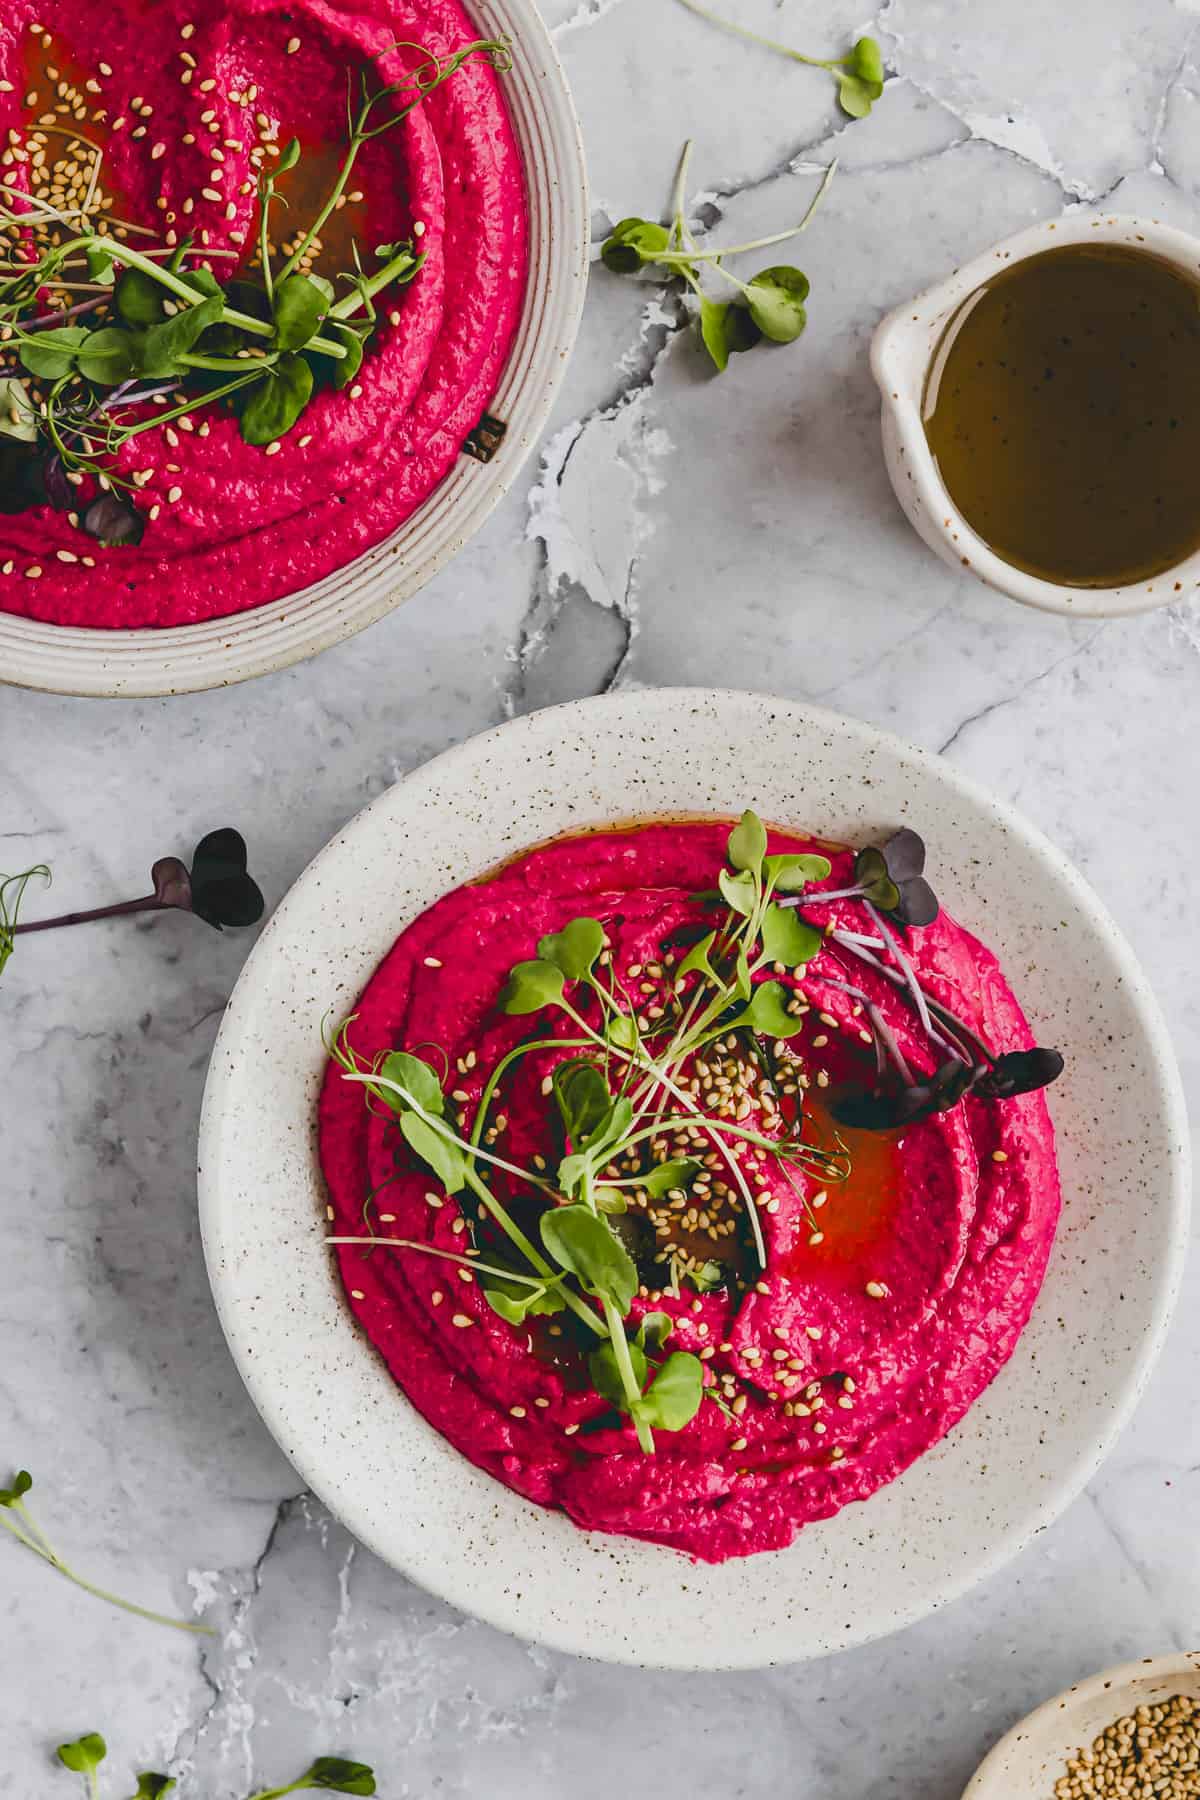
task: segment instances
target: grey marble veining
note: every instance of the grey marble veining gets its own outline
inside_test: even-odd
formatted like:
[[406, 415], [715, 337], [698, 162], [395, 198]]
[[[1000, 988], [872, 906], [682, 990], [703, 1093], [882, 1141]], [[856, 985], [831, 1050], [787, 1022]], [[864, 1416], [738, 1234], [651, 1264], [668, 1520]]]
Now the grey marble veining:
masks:
[[[809, 331], [797, 347], [741, 359], [714, 387], [670, 295], [597, 271], [579, 347], [543, 453], [470, 549], [404, 610], [318, 661], [244, 688], [171, 702], [98, 703], [0, 691], [0, 867], [49, 859], [62, 905], [139, 892], [151, 859], [228, 820], [242, 826], [272, 904], [336, 827], [398, 774], [503, 716], [609, 686], [688, 682], [771, 687], [874, 720], [936, 749], [1018, 805], [1076, 859], [1136, 945], [1168, 1014], [1193, 1103], [1200, 1093], [1200, 982], [1190, 910], [1196, 874], [1200, 613], [1189, 603], [1127, 622], [1064, 621], [1024, 611], [940, 566], [911, 535], [887, 489], [865, 348], [881, 311], [1008, 230], [1081, 204], [1142, 210], [1200, 231], [1200, 6], [1159, 0], [1099, 0], [1085, 11], [1028, 0], [890, 0], [875, 22], [894, 74], [871, 120], [844, 128], [824, 78], [720, 37], [667, 0], [553, 0], [547, 6], [577, 94], [590, 154], [596, 224], [663, 206], [681, 140], [696, 137], [694, 218], [738, 240], [797, 220], [832, 153], [840, 172], [797, 257], [813, 279]], [[233, 1800], [328, 1749], [374, 1761], [387, 1797], [793, 1794], [806, 1800], [954, 1800], [989, 1741], [1038, 1699], [1105, 1662], [1200, 1643], [1200, 1276], [1194, 1264], [1167, 1351], [1133, 1426], [1083, 1498], [999, 1577], [903, 1636], [813, 1665], [731, 1677], [640, 1674], [535, 1651], [458, 1615], [379, 1566], [310, 1502], [253, 1413], [225, 1352], [202, 1272], [192, 1162], [207, 1053], [249, 940], [165, 916], [26, 942], [0, 987], [6, 1070], [0, 1330], [0, 1459], [33, 1467], [40, 1520], [86, 1572], [154, 1606], [209, 1609], [221, 1632], [206, 1649], [88, 1602], [11, 1544], [0, 1542], [0, 1795], [26, 1800], [73, 1791], [47, 1747], [89, 1728], [109, 1737], [113, 1796], [133, 1767], [175, 1767], [197, 1800]], [[760, 0], [752, 16], [806, 48], [834, 47], [871, 22], [845, 0]]]

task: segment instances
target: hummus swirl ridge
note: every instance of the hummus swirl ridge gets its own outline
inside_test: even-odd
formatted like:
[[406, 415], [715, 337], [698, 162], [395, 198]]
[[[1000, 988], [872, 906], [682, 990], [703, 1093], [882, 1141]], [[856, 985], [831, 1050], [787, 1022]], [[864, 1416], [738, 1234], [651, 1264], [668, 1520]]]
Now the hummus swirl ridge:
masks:
[[[1041, 1286], [1060, 1204], [1053, 1132], [1042, 1094], [993, 1105], [975, 1098], [905, 1129], [891, 1145], [891, 1192], [864, 1206], [829, 1186], [818, 1243], [800, 1193], [758, 1152], [745, 1159], [753, 1188], [774, 1197], [760, 1212], [768, 1265], [727, 1290], [637, 1299], [632, 1320], [653, 1307], [673, 1315], [672, 1347], [695, 1352], [735, 1401], [724, 1409], [707, 1400], [684, 1430], [657, 1433], [655, 1455], [640, 1452], [633, 1432], [537, 1333], [505, 1323], [451, 1264], [416, 1251], [348, 1246], [336, 1251], [354, 1314], [410, 1401], [471, 1461], [534, 1502], [564, 1510], [580, 1527], [650, 1539], [710, 1561], [786, 1546], [800, 1528], [872, 1493], [948, 1432], [1009, 1358]], [[456, 1088], [468, 1123], [489, 1069], [530, 1030], [531, 1020], [500, 1013], [496, 1000], [510, 965], [534, 955], [537, 940], [583, 912], [604, 923], [618, 974], [661, 960], [664, 944], [712, 922], [698, 898], [723, 863], [726, 824], [659, 824], [557, 841], [442, 899], [404, 931], [360, 998], [353, 1042], [363, 1055], [398, 1048], [446, 1052]], [[427, 1172], [397, 1156], [387, 1122], [365, 1108], [362, 1090], [330, 1067], [320, 1100], [320, 1148], [335, 1233], [361, 1233], [367, 1192], [388, 1220], [375, 1229], [459, 1253], [468, 1241], [455, 1200], [444, 1198]], [[1034, 1039], [993, 954], [943, 912], [935, 924], [910, 934], [908, 952], [927, 990], [968, 1020], [1000, 1051], [1028, 1048]], [[821, 974], [850, 979], [875, 1000], [915, 1070], [930, 1061], [902, 994], [827, 944], [797, 983], [812, 1010], [795, 1045], [816, 1082], [869, 1058], [851, 999], [822, 983]], [[540, 1150], [553, 1168], [558, 1147], [541, 1085], [561, 1050], [532, 1054], [504, 1096], [501, 1152], [523, 1163]], [[829, 848], [772, 831], [771, 852]], [[829, 889], [847, 886], [853, 858], [835, 852]], [[857, 924], [854, 901], [830, 906], [838, 923]]]

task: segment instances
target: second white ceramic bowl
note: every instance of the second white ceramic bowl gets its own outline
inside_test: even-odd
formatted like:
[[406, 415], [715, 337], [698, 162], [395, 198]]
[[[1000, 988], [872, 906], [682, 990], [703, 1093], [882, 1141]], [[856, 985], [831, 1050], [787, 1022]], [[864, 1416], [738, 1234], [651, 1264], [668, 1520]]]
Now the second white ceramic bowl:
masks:
[[1112, 243], [1146, 251], [1173, 263], [1194, 280], [1200, 272], [1200, 241], [1180, 230], [1153, 220], [1084, 212], [1030, 226], [962, 265], [944, 280], [885, 316], [875, 332], [871, 353], [872, 369], [881, 394], [883, 447], [889, 475], [900, 504], [921, 538], [951, 567], [971, 573], [1013, 599], [1038, 609], [1076, 616], [1108, 617], [1150, 610], [1200, 589], [1200, 552], [1147, 581], [1121, 587], [1075, 588], [1045, 581], [1004, 561], [974, 532], [952, 500], [939, 475], [921, 420], [927, 372], [948, 320], [964, 300], [1004, 268], [1052, 248], [1086, 242]]
[[0, 612], [0, 681], [46, 691], [101, 697], [146, 697], [215, 688], [284, 668], [353, 635], [409, 598], [458, 552], [494, 509], [542, 434], [576, 337], [586, 288], [590, 226], [583, 144], [566, 76], [534, 0], [468, 0], [480, 37], [510, 39], [514, 64], [503, 85], [526, 171], [530, 227], [530, 272], [524, 307], [508, 361], [488, 409], [509, 425], [502, 449], [489, 465], [461, 456], [446, 479], [396, 532], [349, 565], [296, 594], [241, 613], [178, 628], [108, 631], [59, 626]]
[[994, 1747], [969, 1784], [962, 1800], [1052, 1800], [1056, 1781], [1066, 1773], [1066, 1761], [1091, 1744], [1112, 1723], [1142, 1705], [1152, 1706], [1181, 1693], [1200, 1701], [1200, 1651], [1144, 1659], [1109, 1669], [1082, 1681], [1042, 1705], [1020, 1722]]

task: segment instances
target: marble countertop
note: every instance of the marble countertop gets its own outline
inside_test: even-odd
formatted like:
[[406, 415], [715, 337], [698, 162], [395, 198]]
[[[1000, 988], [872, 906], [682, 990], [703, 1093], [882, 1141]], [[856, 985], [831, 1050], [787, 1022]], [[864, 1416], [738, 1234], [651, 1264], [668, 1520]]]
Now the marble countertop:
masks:
[[[271, 905], [336, 828], [385, 785], [447, 745], [515, 713], [613, 686], [688, 683], [768, 687], [876, 721], [935, 749], [1017, 805], [1076, 860], [1135, 943], [1167, 1011], [1193, 1102], [1200, 1097], [1200, 968], [1185, 915], [1196, 864], [1200, 610], [1186, 602], [1131, 621], [1068, 621], [1023, 610], [937, 563], [902, 520], [884, 476], [866, 345], [880, 313], [1002, 234], [1081, 205], [1146, 212], [1200, 231], [1200, 9], [1193, 0], [1099, 0], [1085, 12], [1028, 0], [889, 0], [873, 22], [893, 73], [872, 118], [845, 128], [825, 77], [733, 42], [663, 0], [546, 0], [583, 115], [596, 225], [663, 206], [681, 140], [692, 134], [705, 219], [737, 241], [794, 223], [832, 152], [841, 169], [799, 257], [812, 280], [809, 329], [799, 346], [739, 360], [715, 388], [673, 302], [658, 289], [596, 272], [579, 346], [547, 441], [487, 528], [423, 594], [372, 630], [309, 664], [238, 689], [167, 702], [84, 702], [5, 690], [0, 698], [0, 864], [49, 860], [63, 905], [139, 892], [150, 860], [229, 820], [244, 829]], [[207, 1649], [85, 1599], [13, 1544], [1, 1543], [0, 1795], [26, 1800], [73, 1792], [48, 1747], [91, 1728], [107, 1734], [114, 1800], [132, 1768], [173, 1768], [196, 1800], [234, 1800], [334, 1749], [375, 1763], [383, 1796], [747, 1796], [780, 1792], [822, 1800], [953, 1800], [992, 1739], [1035, 1702], [1106, 1662], [1200, 1644], [1200, 1273], [1194, 1264], [1166, 1353], [1132, 1427], [1084, 1496], [1000, 1576], [902, 1636], [815, 1664], [726, 1677], [644, 1674], [534, 1650], [455, 1613], [378, 1564], [310, 1501], [255, 1415], [228, 1358], [208, 1293], [198, 1237], [192, 1161], [206, 1058], [250, 939], [171, 916], [27, 941], [4, 974], [4, 1266], [0, 1289], [0, 1457], [34, 1470], [40, 1521], [96, 1580], [170, 1611], [203, 1602], [222, 1630]], [[744, 0], [739, 13], [820, 51], [873, 24], [846, 0]]]

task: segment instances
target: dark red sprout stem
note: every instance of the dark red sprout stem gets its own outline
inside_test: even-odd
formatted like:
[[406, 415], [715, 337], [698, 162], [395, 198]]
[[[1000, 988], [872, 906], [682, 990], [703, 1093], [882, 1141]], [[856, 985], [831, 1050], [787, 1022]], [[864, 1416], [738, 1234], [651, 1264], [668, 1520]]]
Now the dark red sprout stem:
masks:
[[12, 936], [72, 926], [82, 923], [152, 910], [163, 909], [163, 903], [153, 894], [138, 899], [83, 911], [69, 913], [46, 919], [18, 923], [10, 928]]

